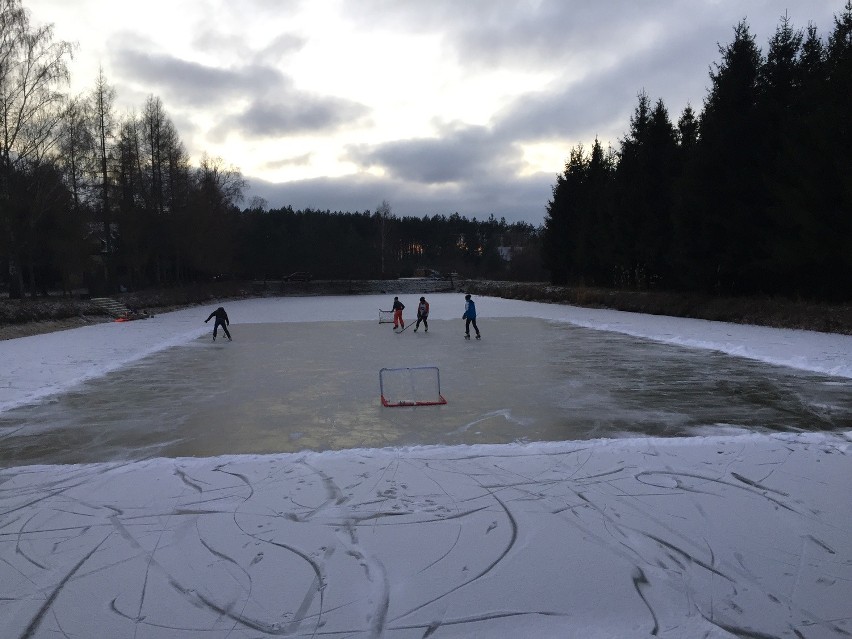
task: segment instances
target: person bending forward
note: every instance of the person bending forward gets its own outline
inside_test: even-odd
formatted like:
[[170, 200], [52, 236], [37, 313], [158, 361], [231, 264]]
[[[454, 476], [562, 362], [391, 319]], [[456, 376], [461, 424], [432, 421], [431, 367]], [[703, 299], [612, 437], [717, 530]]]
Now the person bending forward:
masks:
[[209, 315], [205, 322], [206, 324], [211, 318], [215, 318], [213, 333], [213, 341], [217, 340], [216, 339], [219, 326], [221, 326], [224, 334], [230, 342], [232, 339], [227, 327], [229, 324], [229, 319], [225, 310], [223, 307], [219, 307]]

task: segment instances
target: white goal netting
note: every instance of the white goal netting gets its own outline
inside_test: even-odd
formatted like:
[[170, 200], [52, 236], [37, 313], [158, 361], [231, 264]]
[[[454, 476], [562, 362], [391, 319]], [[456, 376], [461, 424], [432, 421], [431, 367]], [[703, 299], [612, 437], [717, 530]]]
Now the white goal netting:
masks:
[[432, 366], [406, 368], [382, 368], [379, 373], [380, 377], [380, 388], [382, 405], [387, 407], [402, 406], [421, 406], [447, 404], [446, 400], [441, 393], [439, 368]]
[[393, 310], [383, 310], [379, 309], [379, 324], [386, 323], [393, 323]]

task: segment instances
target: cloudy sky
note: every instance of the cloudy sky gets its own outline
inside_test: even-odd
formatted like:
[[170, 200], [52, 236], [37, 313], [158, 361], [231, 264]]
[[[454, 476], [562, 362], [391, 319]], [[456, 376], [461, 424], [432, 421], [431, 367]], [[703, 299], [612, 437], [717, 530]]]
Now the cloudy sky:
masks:
[[459, 213], [467, 217], [502, 217], [541, 224], [551, 187], [571, 148], [579, 143], [589, 146], [596, 136], [617, 148], [642, 89], [654, 100], [662, 97], [674, 121], [688, 102], [699, 110], [706, 95], [709, 68], [719, 60], [718, 45], [730, 43], [736, 23], [746, 18], [763, 49], [786, 11], [796, 28], [812, 22], [826, 35], [845, 0], [524, 0], [151, 0], [141, 4], [119, 0], [23, 0], [35, 23], [53, 23], [56, 38], [76, 43], [72, 91], [90, 92], [99, 64], [116, 90], [119, 112], [140, 111], [148, 95], [159, 96], [195, 162], [204, 152], [240, 169], [251, 185], [248, 195], [260, 195], [272, 206], [372, 212], [386, 199], [397, 216]]

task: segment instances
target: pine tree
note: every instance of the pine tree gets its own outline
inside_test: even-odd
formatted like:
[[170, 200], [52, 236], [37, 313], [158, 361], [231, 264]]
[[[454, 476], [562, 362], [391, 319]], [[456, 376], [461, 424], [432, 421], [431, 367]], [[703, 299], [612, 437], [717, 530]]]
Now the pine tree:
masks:
[[799, 216], [789, 192], [789, 186], [795, 177], [789, 175], [789, 167], [797, 160], [796, 130], [801, 124], [796, 108], [801, 102], [803, 76], [801, 71], [800, 56], [804, 35], [802, 31], [793, 29], [788, 17], [784, 16], [770, 41], [766, 57], [760, 69], [758, 84], [758, 103], [759, 145], [762, 161], [753, 178], [756, 188], [764, 191], [761, 199], [765, 209], [764, 223], [761, 231], [759, 257], [754, 266], [756, 283], [765, 292], [773, 293], [789, 287], [796, 271], [801, 271], [801, 265], [795, 265], [803, 257], [797, 246], [800, 235], [798, 231]]
[[682, 112], [677, 124], [677, 156], [672, 197], [672, 233], [670, 257], [672, 268], [670, 283], [673, 288], [691, 290], [700, 287], [702, 266], [699, 246], [703, 226], [702, 203], [702, 190], [705, 184], [697, 167], [697, 151], [699, 140], [700, 123], [689, 103]]
[[702, 221], [696, 244], [696, 267], [701, 269], [700, 277], [705, 288], [729, 293], [750, 292], [756, 289], [755, 261], [762, 259], [758, 252], [760, 236], [765, 219], [760, 192], [754, 180], [762, 160], [757, 105], [759, 71], [761, 64], [761, 54], [747, 24], [744, 20], [736, 26], [733, 43], [719, 49], [723, 59], [711, 73], [711, 87], [702, 111], [697, 162], [697, 169], [704, 184], [699, 205]]
[[605, 285], [610, 284], [613, 264], [612, 247], [613, 233], [611, 223], [612, 217], [612, 192], [615, 170], [615, 158], [612, 150], [604, 150], [598, 138], [595, 138], [587, 169], [585, 185], [586, 196], [585, 201], [586, 225], [585, 223], [584, 250], [585, 257], [580, 267], [581, 277], [587, 285]]
[[847, 0], [843, 11], [835, 19], [834, 29], [828, 39], [825, 62], [826, 74], [826, 117], [823, 124], [830, 161], [825, 178], [827, 191], [825, 215], [825, 224], [832, 232], [826, 248], [830, 257], [824, 265], [825, 269], [822, 275], [826, 292], [833, 297], [848, 299], [852, 294], [852, 204], [852, 113], [852, 0]]
[[543, 263], [550, 272], [554, 284], [565, 284], [575, 273], [574, 256], [576, 248], [576, 237], [577, 219], [581, 206], [579, 199], [585, 179], [587, 163], [582, 143], [571, 149], [569, 158], [562, 174], [558, 175], [556, 183], [552, 188], [552, 199], [548, 202], [543, 234]]
[[621, 151], [616, 174], [617, 199], [613, 217], [617, 232], [615, 247], [615, 266], [623, 284], [644, 287], [667, 280], [670, 270], [669, 258], [671, 237], [671, 221], [677, 136], [663, 101], [659, 99], [652, 108], [648, 96], [642, 92], [631, 120], [630, 131], [621, 142]]

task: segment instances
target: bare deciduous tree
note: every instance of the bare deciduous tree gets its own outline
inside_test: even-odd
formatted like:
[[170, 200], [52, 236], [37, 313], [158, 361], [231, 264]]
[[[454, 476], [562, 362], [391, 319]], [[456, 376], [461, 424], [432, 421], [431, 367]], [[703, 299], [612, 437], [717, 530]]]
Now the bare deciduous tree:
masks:
[[22, 228], [33, 228], [26, 218], [27, 206], [13, 206], [11, 183], [14, 172], [20, 172], [38, 164], [55, 144], [65, 98], [63, 91], [69, 80], [68, 61], [72, 52], [71, 44], [63, 41], [54, 41], [52, 25], [33, 26], [20, 0], [0, 0], [0, 204], [3, 248], [6, 255], [10, 278], [10, 297], [21, 298], [23, 291], [20, 236]]
[[102, 68], [100, 68], [90, 98], [91, 117], [94, 129], [95, 152], [99, 189], [99, 210], [106, 254], [107, 282], [110, 278], [109, 263], [114, 251], [111, 224], [113, 220], [112, 204], [110, 195], [111, 187], [110, 171], [113, 159], [113, 148], [117, 125], [114, 112], [115, 90], [107, 81]]

